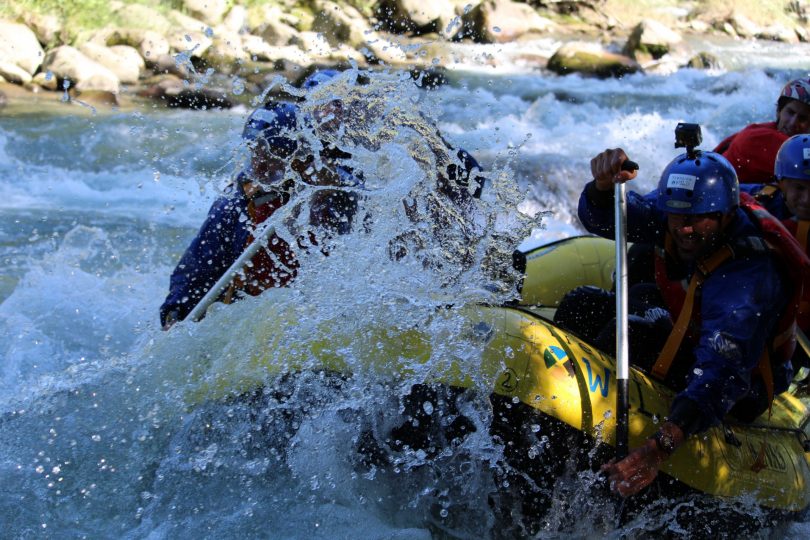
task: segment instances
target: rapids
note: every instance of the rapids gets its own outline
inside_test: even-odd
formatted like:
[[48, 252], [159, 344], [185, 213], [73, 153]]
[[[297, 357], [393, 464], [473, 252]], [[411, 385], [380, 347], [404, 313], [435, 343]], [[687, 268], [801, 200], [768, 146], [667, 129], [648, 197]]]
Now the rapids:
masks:
[[[504, 447], [486, 433], [493, 412], [485, 393], [493, 378], [476, 372], [476, 336], [466, 332], [453, 307], [478, 302], [497, 304], [511, 298], [516, 276], [510, 271], [511, 251], [580, 232], [574, 208], [592, 156], [607, 147], [622, 146], [641, 167], [635, 189], [651, 190], [664, 166], [675, 154], [672, 131], [679, 120], [702, 124], [705, 149], [749, 122], [771, 120], [777, 93], [788, 79], [808, 75], [808, 46], [719, 43], [711, 51], [728, 56], [727, 70], [679, 70], [666, 75], [632, 75], [616, 81], [550, 76], [510, 60], [510, 50], [474, 49], [501, 59], [499, 68], [477, 64], [475, 53], [451, 70], [447, 86], [421, 90], [407, 74], [377, 72], [362, 86], [353, 70], [306, 95], [305, 111], [338, 95], [352, 114], [335, 130], [297, 134], [313, 143], [325, 138], [351, 154], [351, 165], [365, 174], [362, 188], [349, 188], [362, 216], [347, 235], [322, 235], [302, 253], [302, 272], [294, 285], [226, 306], [216, 304], [199, 324], [182, 323], [163, 333], [156, 317], [171, 271], [215, 199], [246, 160], [240, 133], [248, 111], [166, 111], [146, 107], [134, 112], [59, 114], [0, 110], [0, 324], [0, 520], [5, 538], [476, 538], [509, 535], [492, 504]], [[455, 400], [432, 394], [418, 404], [427, 417], [466, 418], [475, 430], [433, 453], [401, 447], [383, 467], [357, 449], [403, 420], [410, 386], [446, 368], [450, 360], [466, 367], [480, 391]], [[652, 531], [681, 532], [677, 508], [656, 509], [629, 524], [617, 526], [614, 504], [590, 497], [595, 479], [570, 474], [557, 481], [553, 506], [538, 535], [633, 537]], [[435, 193], [436, 173], [453, 159], [435, 128], [451, 145], [468, 150], [486, 169], [483, 198], [461, 205]], [[294, 240], [307, 232], [308, 201], [321, 187], [301, 183], [293, 203], [274, 220], [281, 236]], [[810, 521], [799, 520], [762, 536], [810, 535]], [[406, 256], [392, 261], [392, 245], [406, 245]], [[679, 510], [700, 507], [700, 501], [680, 501]], [[402, 200], [416, 204], [417, 212], [405, 212]]]

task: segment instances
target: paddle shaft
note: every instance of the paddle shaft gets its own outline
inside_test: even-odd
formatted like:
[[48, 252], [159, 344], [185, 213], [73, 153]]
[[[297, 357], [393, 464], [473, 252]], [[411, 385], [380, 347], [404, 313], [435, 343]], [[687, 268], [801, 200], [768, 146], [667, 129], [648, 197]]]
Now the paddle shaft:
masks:
[[[627, 457], [629, 450], [629, 364], [628, 323], [628, 285], [626, 231], [626, 187], [623, 182], [615, 183], [615, 205], [614, 218], [616, 259], [615, 264], [616, 316], [616, 359], [617, 363], [616, 430], [616, 452], [619, 459]], [[622, 164], [622, 170], [631, 171], [638, 169], [638, 165], [628, 160]]]
[[237, 273], [239, 272], [256, 253], [260, 249], [265, 245], [267, 238], [275, 232], [275, 227], [269, 223], [265, 223], [256, 232], [255, 239], [245, 250], [206, 294], [197, 304], [189, 314], [187, 318], [194, 322], [198, 321], [209, 307], [228, 286]]

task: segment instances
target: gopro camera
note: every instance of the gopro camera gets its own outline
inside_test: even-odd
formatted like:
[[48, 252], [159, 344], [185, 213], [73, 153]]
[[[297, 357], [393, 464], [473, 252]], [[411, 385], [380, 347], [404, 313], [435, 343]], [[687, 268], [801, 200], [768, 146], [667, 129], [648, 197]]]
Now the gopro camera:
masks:
[[676, 126], [675, 133], [675, 148], [685, 147], [690, 158], [694, 158], [695, 154], [695, 149], [702, 141], [702, 132], [699, 124], [685, 123], [680, 123]]

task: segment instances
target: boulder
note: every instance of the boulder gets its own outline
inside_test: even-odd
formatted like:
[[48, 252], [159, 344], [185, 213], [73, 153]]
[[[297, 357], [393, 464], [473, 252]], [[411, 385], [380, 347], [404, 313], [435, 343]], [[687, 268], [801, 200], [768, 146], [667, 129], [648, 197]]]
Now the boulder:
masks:
[[120, 27], [125, 28], [137, 28], [151, 30], [163, 34], [172, 29], [172, 22], [160, 12], [146, 5], [145, 4], [127, 4], [115, 11], [115, 16]]
[[214, 34], [212, 45], [205, 53], [203, 57], [206, 61], [224, 71], [229, 72], [237, 62], [243, 61], [248, 59], [248, 55], [244, 49], [241, 36], [236, 33], [222, 31]]
[[620, 77], [624, 75], [641, 71], [640, 65], [629, 57], [608, 52], [595, 43], [571, 42], [560, 47], [548, 61], [547, 68], [552, 71], [561, 75], [576, 73], [603, 78], [612, 77]]
[[743, 38], [752, 38], [757, 35], [761, 31], [760, 27], [741, 13], [734, 12], [728, 19], [727, 21], [733, 29], [736, 35]]
[[187, 11], [193, 16], [212, 26], [219, 24], [227, 10], [229, 4], [228, 0], [183, 0], [183, 4]]
[[773, 24], [764, 29], [756, 35], [757, 38], [765, 40], [776, 41], [795, 44], [799, 42], [798, 34], [793, 30], [786, 27], [780, 24]]
[[308, 67], [314, 63], [313, 57], [300, 49], [296, 46], [290, 45], [279, 47], [271, 46], [265, 49], [263, 53], [264, 61], [284, 65], [290, 64], [295, 66]]
[[313, 31], [322, 33], [329, 42], [336, 46], [342, 43], [355, 48], [363, 47], [366, 43], [368, 34], [371, 30], [364, 17], [354, 8], [349, 5], [340, 5], [329, 0], [316, 0], [315, 16], [312, 27]]
[[555, 26], [552, 21], [541, 16], [529, 5], [505, 0], [484, 0], [462, 17], [463, 25], [463, 37], [471, 36], [476, 41], [488, 43], [500, 43], [513, 41], [519, 36], [529, 33], [542, 33], [546, 32]]
[[203, 33], [210, 28], [208, 24], [198, 19], [189, 16], [175, 10], [169, 11], [169, 13], [167, 18], [172, 22], [173, 26], [176, 30], [180, 30], [188, 32], [201, 32]]
[[284, 24], [298, 31], [310, 31], [314, 18], [311, 12], [298, 8], [294, 8], [287, 10], [282, 10], [279, 6], [275, 5], [262, 4], [256, 5], [248, 9], [248, 26], [250, 33], [261, 35], [261, 30], [267, 23], [274, 22]]
[[170, 46], [170, 51], [186, 54], [189, 57], [202, 58], [211, 46], [213, 44], [213, 40], [207, 36], [204, 32], [184, 30], [170, 33], [166, 36]]
[[713, 54], [706, 52], [700, 52], [691, 58], [686, 65], [686, 67], [696, 69], [720, 69], [722, 65], [719, 59]]
[[149, 63], [152, 59], [164, 54], [168, 54], [170, 50], [168, 41], [159, 33], [149, 30], [129, 28], [125, 29], [119, 28], [111, 28], [98, 31], [89, 41], [107, 46], [126, 45], [136, 48], [143, 58]]
[[132, 47], [124, 45], [118, 45], [113, 48], [101, 45], [92, 42], [88, 42], [81, 45], [79, 49], [85, 56], [107, 68], [117, 76], [120, 82], [127, 84], [131, 84], [137, 82], [144, 67], [144, 62], [137, 50]]
[[171, 55], [161, 55], [152, 63], [151, 68], [155, 74], [169, 74], [174, 75], [183, 79], [190, 79], [193, 68], [189, 58], [181, 54], [176, 57]]
[[448, 0], [436, 0], [429, 2], [418, 0], [380, 0], [375, 10], [375, 14], [382, 23], [383, 28], [394, 33], [401, 33], [412, 32], [419, 34], [443, 31], [448, 23], [457, 16], [456, 11], [456, 3]]
[[325, 57], [329, 55], [332, 50], [332, 46], [328, 40], [320, 33], [311, 31], [305, 31], [298, 34], [291, 42], [307, 54], [314, 57]]
[[56, 76], [51, 73], [47, 73], [39, 72], [32, 78], [32, 83], [37, 85], [42, 88], [47, 90], [54, 91], [58, 90], [58, 81]]
[[71, 97], [76, 101], [83, 105], [92, 107], [95, 106], [105, 106], [114, 107], [119, 105], [116, 93], [108, 91], [92, 89], [88, 89], [82, 90], [78, 88], [71, 92]]
[[365, 49], [369, 51], [374, 57], [370, 60], [375, 60], [380, 63], [391, 65], [403, 65], [413, 63], [400, 44], [385, 38], [375, 32], [373, 32], [368, 35]]
[[70, 82], [70, 86], [82, 91], [97, 90], [115, 93], [119, 92], [119, 80], [114, 73], [102, 65], [90, 59], [73, 46], [60, 46], [48, 52], [42, 64], [42, 69], [53, 73], [61, 81], [67, 78]]
[[35, 34], [25, 25], [0, 20], [0, 61], [13, 64], [25, 70], [29, 75], [33, 75], [43, 62], [44, 52]]
[[239, 33], [246, 33], [248, 30], [248, 24], [247, 9], [240, 5], [234, 5], [230, 10], [222, 22], [222, 27], [229, 31]]
[[44, 15], [32, 12], [28, 12], [22, 15], [22, 20], [25, 25], [34, 32], [40, 44], [46, 46], [57, 44], [61, 39], [61, 35], [63, 26], [59, 19], [54, 15]]
[[32, 76], [25, 70], [13, 63], [0, 60], [0, 75], [8, 82], [21, 85], [24, 85], [32, 81]]
[[270, 61], [274, 52], [274, 47], [258, 36], [248, 34], [242, 36], [242, 47], [249, 57], [255, 61]]
[[683, 41], [679, 34], [661, 23], [652, 19], [644, 19], [635, 26], [622, 51], [624, 55], [639, 61], [647, 61], [651, 59], [659, 59], [670, 52]]
[[232, 103], [227, 96], [227, 92], [221, 89], [216, 89], [207, 87], [189, 86], [181, 79], [172, 75], [160, 75], [146, 81], [144, 87], [137, 92], [139, 96], [163, 101], [170, 108], [209, 109], [219, 109], [232, 107]]
[[276, 46], [283, 46], [293, 43], [299, 32], [292, 27], [276, 19], [271, 19], [255, 28], [252, 32], [260, 37], [269, 44]]

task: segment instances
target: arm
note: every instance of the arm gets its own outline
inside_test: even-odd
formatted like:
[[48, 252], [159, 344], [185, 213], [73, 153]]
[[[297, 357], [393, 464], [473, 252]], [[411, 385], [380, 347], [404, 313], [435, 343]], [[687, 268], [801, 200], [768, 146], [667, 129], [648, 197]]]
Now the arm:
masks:
[[171, 275], [169, 293], [160, 310], [161, 324], [166, 328], [178, 320], [183, 320], [210, 288], [236, 259], [241, 251], [234, 246], [245, 244], [247, 231], [239, 216], [245, 215], [243, 200], [238, 197], [223, 197], [214, 202], [204, 223], [184, 253]]
[[[620, 168], [628, 158], [622, 149], [615, 149], [602, 152], [591, 160], [591, 170], [594, 180], [587, 184], [580, 197], [578, 209], [578, 217], [588, 232], [610, 239], [614, 238], [614, 185], [618, 182], [625, 182], [636, 177], [636, 171], [625, 171]], [[627, 196], [627, 219], [628, 241], [654, 243], [663, 232], [665, 219], [662, 213], [655, 210], [655, 197], [643, 197], [634, 192], [629, 192]]]
[[757, 365], [769, 335], [787, 300], [787, 294], [773, 260], [769, 255], [762, 255], [753, 260], [734, 260], [717, 269], [704, 284], [701, 312], [702, 320], [699, 342], [694, 351], [696, 360], [686, 388], [678, 394], [673, 402], [668, 420], [661, 427], [654, 438], [649, 439], [640, 447], [633, 450], [627, 458], [604, 465], [602, 471], [607, 473], [613, 490], [623, 496], [629, 496], [639, 492], [654, 480], [660, 467], [690, 434], [702, 431], [721, 421], [734, 404], [749, 391], [752, 369]]

